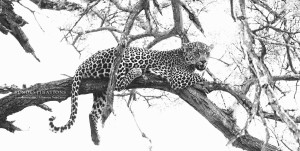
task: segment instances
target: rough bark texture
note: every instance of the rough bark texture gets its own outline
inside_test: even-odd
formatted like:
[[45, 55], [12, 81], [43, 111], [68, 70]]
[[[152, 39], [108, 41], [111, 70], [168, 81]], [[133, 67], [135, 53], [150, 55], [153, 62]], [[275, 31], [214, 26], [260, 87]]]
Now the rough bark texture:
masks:
[[130, 13], [125, 24], [125, 25], [122, 36], [118, 45], [117, 48], [116, 47], [118, 53], [115, 54], [116, 57], [111, 68], [110, 76], [108, 84], [106, 100], [108, 101], [109, 106], [110, 106], [112, 111], [113, 111], [113, 107], [112, 109], [114, 97], [114, 93], [113, 93], [115, 89], [117, 77], [117, 73], [119, 66], [122, 61], [122, 56], [124, 55], [125, 49], [126, 48], [128, 44], [127, 41], [127, 37], [129, 34], [133, 26], [134, 21], [138, 14], [141, 12], [146, 1], [145, 0], [141, 0], [136, 4], [135, 5], [133, 9], [134, 11]]
[[[240, 129], [235, 123], [234, 119], [233, 119], [211, 101], [207, 98], [205, 94], [194, 87], [191, 87], [183, 90], [177, 91], [172, 90], [167, 82], [159, 77], [151, 74], [146, 74], [146, 76], [138, 78], [129, 85], [128, 88], [153, 88], [171, 92], [177, 95], [189, 104], [198, 112], [203, 116], [213, 125], [220, 131], [223, 133], [226, 138], [230, 139], [237, 135]], [[6, 121], [7, 116], [20, 111], [28, 106], [37, 105], [50, 101], [62, 101], [69, 97], [70, 97], [72, 78], [65, 79], [42, 84], [37, 84], [30, 87], [26, 89], [17, 90], [7, 96], [0, 99], [0, 127], [8, 130], [12, 132], [16, 129], [12, 122]], [[108, 79], [98, 80], [89, 79], [83, 81], [80, 87], [79, 94], [86, 94], [106, 90]], [[233, 144], [234, 146], [248, 150], [253, 151], [260, 151], [263, 141], [249, 135], [245, 135], [237, 139]], [[272, 145], [267, 144], [267, 150], [271, 151], [280, 150]]]
[[28, 23], [22, 18], [22, 17], [14, 13], [12, 1], [6, 0], [1, 0], [0, 3], [0, 32], [1, 32], [6, 35], [9, 33], [12, 34], [27, 53], [31, 53], [35, 58], [38, 61], [40, 61], [35, 54], [35, 52], [33, 48], [32, 48], [26, 35], [21, 28], [23, 26]]
[[83, 11], [85, 9], [82, 6], [76, 3], [67, 1], [59, 1], [43, 0], [29, 0], [39, 6], [42, 9], [59, 10], [75, 11], [75, 10], [79, 11]]

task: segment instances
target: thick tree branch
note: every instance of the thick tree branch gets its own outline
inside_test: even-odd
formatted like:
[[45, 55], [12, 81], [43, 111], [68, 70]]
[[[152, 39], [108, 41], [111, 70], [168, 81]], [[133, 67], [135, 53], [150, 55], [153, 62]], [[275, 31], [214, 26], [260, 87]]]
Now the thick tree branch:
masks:
[[113, 93], [115, 89], [117, 77], [117, 73], [119, 68], [120, 62], [121, 64], [123, 53], [124, 55], [125, 47], [127, 47], [129, 45], [128, 40], [128, 38], [127, 38], [133, 26], [135, 19], [140, 12], [144, 9], [144, 4], [147, 2], [144, 0], [140, 0], [135, 4], [133, 9], [136, 11], [131, 12], [128, 17], [119, 43], [116, 49], [117, 49], [117, 53], [115, 54], [115, 58], [112, 66], [110, 70], [109, 83], [108, 81], [107, 94], [106, 99], [110, 107], [111, 111], [114, 111], [113, 108], [114, 93]]
[[40, 61], [38, 57], [35, 55], [35, 51], [34, 50], [31, 46], [29, 42], [29, 40], [26, 35], [21, 28], [23, 26], [28, 23], [22, 18], [22, 17], [16, 14], [15, 13], [12, 6], [12, 2], [8, 0], [1, 0], [0, 3], [0, 30], [3, 34], [7, 34], [8, 32], [14, 36], [19, 43], [27, 53], [31, 53], [37, 61]]
[[79, 4], [72, 2], [66, 1], [68, 0], [60, 1], [44, 0], [29, 0], [40, 7], [38, 8], [44, 9], [57, 10], [57, 11], [61, 10], [74, 11], [83, 11], [84, 9], [84, 7], [83, 7]]
[[[157, 76], [152, 74], [146, 74], [145, 77], [140, 77], [133, 81], [127, 88], [153, 88], [171, 92], [177, 95], [189, 104], [198, 112], [202, 115], [212, 124], [219, 130], [223, 133], [226, 138], [230, 139], [237, 135], [240, 130], [240, 128], [235, 124], [235, 120], [230, 116], [226, 114], [211, 101], [202, 92], [197, 89], [193, 87], [185, 89], [180, 91], [176, 91], [172, 90], [166, 80], [164, 80]], [[0, 127], [13, 131], [10, 126], [5, 126], [7, 116], [20, 111], [29, 106], [36, 105], [51, 101], [62, 101], [66, 99], [71, 96], [70, 92], [71, 90], [72, 78], [65, 79], [42, 84], [37, 84], [26, 89], [23, 89], [19, 91], [16, 91], [5, 97], [0, 99], [0, 121], [5, 124], [0, 124]], [[104, 91], [107, 89], [108, 79], [96, 80], [91, 79], [83, 80], [83, 81], [80, 87], [79, 94], [86, 94], [95, 92]], [[238, 138], [233, 144], [234, 146], [248, 150], [255, 151], [260, 151], [263, 141], [256, 138], [247, 134]], [[280, 150], [273, 146], [273, 145], [267, 144], [267, 150]]]

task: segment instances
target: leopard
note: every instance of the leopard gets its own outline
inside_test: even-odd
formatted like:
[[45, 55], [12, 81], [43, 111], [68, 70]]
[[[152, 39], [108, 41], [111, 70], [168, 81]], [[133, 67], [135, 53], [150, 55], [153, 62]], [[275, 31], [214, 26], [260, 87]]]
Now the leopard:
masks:
[[[169, 50], [155, 50], [136, 47], [125, 47], [123, 56], [117, 72], [117, 76], [115, 90], [120, 91], [124, 90], [133, 80], [148, 72], [158, 75], [165, 79], [170, 85], [172, 89], [177, 90], [182, 89], [207, 80], [195, 72], [197, 70], [202, 71], [206, 69], [211, 50], [213, 49], [213, 45], [206, 45], [205, 43], [197, 41], [197, 42], [182, 43], [180, 48]], [[49, 117], [50, 130], [54, 132], [62, 132], [70, 128], [74, 124], [77, 112], [78, 102], [77, 104], [80, 83], [84, 79], [92, 78], [94, 79], [109, 78], [112, 66], [116, 58], [117, 47], [112, 47], [112, 48], [101, 50], [97, 52], [87, 59], [78, 67], [73, 78], [71, 93], [71, 113], [68, 122], [64, 125], [59, 127], [54, 125], [55, 116]], [[95, 145], [99, 145], [99, 137], [97, 125], [98, 121], [101, 120], [103, 126], [106, 120], [112, 111], [106, 99], [106, 91], [98, 92], [93, 93], [93, 101], [92, 110], [89, 114], [89, 120], [90, 124], [92, 141], [93, 141]]]

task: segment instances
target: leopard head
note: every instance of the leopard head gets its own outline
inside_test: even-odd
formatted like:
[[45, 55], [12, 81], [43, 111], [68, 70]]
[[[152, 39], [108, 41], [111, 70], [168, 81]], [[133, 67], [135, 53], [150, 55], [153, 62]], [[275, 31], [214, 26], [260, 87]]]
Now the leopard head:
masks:
[[201, 42], [192, 42], [190, 43], [183, 43], [183, 46], [182, 46], [186, 63], [190, 65], [195, 65], [198, 70], [203, 70], [206, 68], [207, 62], [209, 58], [211, 49], [213, 49], [214, 46], [212, 45], [208, 46], [205, 44]]

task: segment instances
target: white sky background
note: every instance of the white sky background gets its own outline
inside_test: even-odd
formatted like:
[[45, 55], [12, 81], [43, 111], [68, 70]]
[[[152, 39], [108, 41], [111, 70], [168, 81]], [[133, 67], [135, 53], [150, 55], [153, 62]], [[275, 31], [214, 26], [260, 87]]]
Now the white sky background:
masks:
[[[149, 144], [147, 140], [142, 138], [127, 107], [123, 100], [115, 100], [114, 107], [116, 116], [112, 115], [109, 117], [103, 130], [100, 130], [101, 139], [100, 146], [95, 146], [91, 141], [88, 117], [92, 104], [92, 95], [81, 95], [79, 98], [79, 108], [75, 125], [71, 129], [61, 133], [53, 133], [49, 131], [48, 118], [53, 115], [57, 117], [55, 121], [56, 126], [65, 124], [68, 120], [70, 112], [70, 99], [61, 103], [53, 102], [45, 103], [53, 109], [52, 113], [43, 110], [37, 107], [29, 107], [20, 112], [8, 117], [8, 120], [16, 120], [15, 125], [21, 128], [23, 131], [12, 133], [0, 128], [0, 146], [11, 151], [20, 150], [84, 150], [118, 151], [121, 150], [148, 151]], [[27, 35], [41, 62], [37, 62], [30, 54], [26, 54], [19, 44], [13, 36], [0, 34], [0, 43], [1, 47], [0, 54], [0, 85], [6, 84], [10, 85], [15, 84], [19, 86], [23, 84], [29, 86], [36, 83], [42, 83], [67, 78], [60, 74], [66, 74], [72, 76], [80, 63], [93, 52], [110, 47], [115, 46], [115, 41], [111, 35], [105, 32], [99, 33], [89, 47], [96, 49], [84, 53], [81, 58], [75, 50], [64, 42], [59, 42], [63, 36], [57, 28], [65, 23], [66, 19], [60, 16], [64, 12], [54, 12], [45, 10], [41, 11], [27, 1], [23, 0], [20, 2], [31, 8], [38, 11], [37, 18], [45, 32], [40, 29], [30, 12], [19, 5], [15, 4], [15, 11], [23, 17], [29, 23], [22, 28]], [[146, 102], [142, 101], [133, 102], [133, 110], [141, 128], [152, 141], [153, 151], [164, 151], [168, 150], [179, 151], [184, 150], [188, 151], [211, 150], [234, 151], [239, 149], [225, 146], [228, 141], [223, 135], [209, 123], [197, 112], [187, 104], [180, 100], [173, 102], [159, 100], [155, 100], [152, 107], [148, 108]], [[231, 33], [234, 26], [230, 18], [224, 10], [229, 8], [229, 2], [224, 6], [220, 6], [216, 5], [209, 13], [205, 13], [200, 19], [207, 33], [214, 36], [208, 37], [213, 43], [217, 42], [221, 45], [230, 41]], [[217, 56], [220, 49], [217, 45], [212, 55]], [[223, 68], [214, 67], [212, 70], [221, 72]]]

